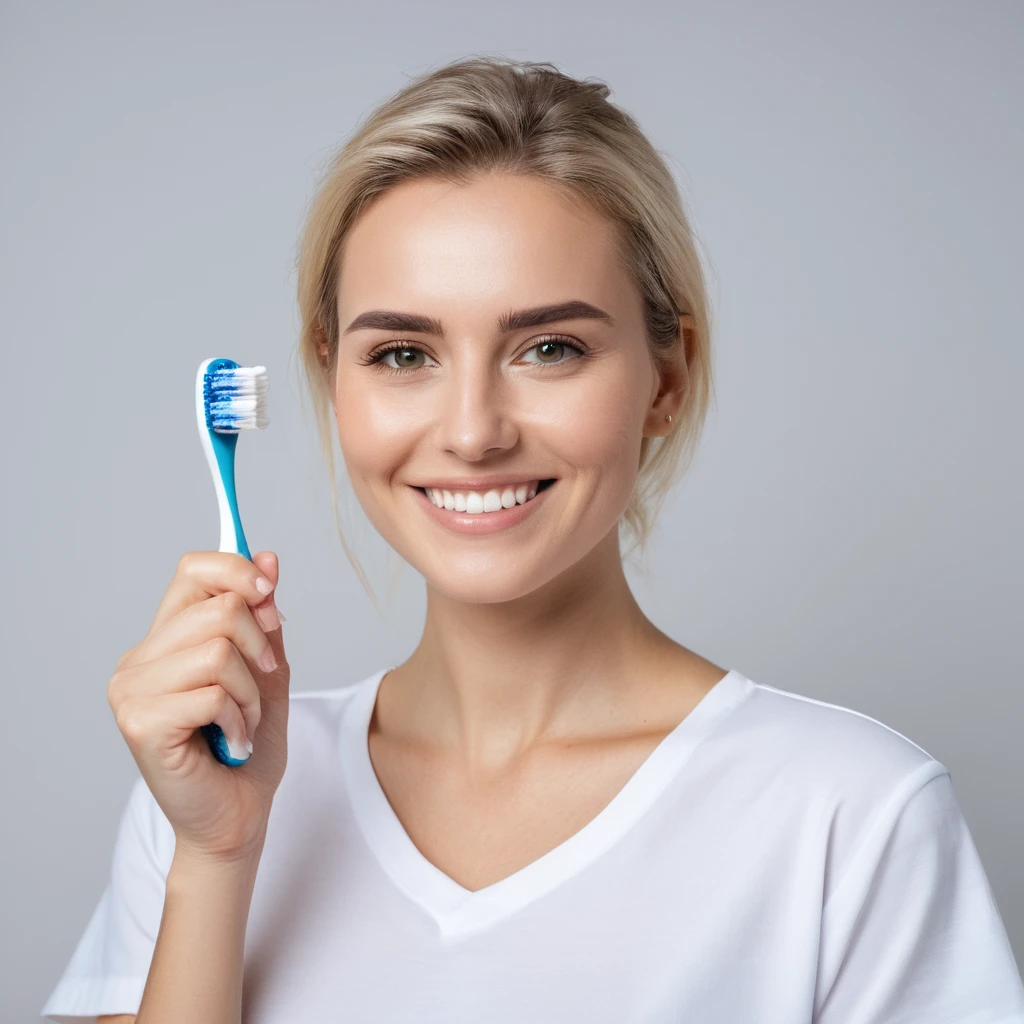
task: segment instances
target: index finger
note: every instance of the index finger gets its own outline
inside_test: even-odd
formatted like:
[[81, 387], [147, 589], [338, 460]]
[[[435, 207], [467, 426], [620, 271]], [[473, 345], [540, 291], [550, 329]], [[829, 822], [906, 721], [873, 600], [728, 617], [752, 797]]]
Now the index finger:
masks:
[[230, 591], [238, 593], [251, 608], [261, 604], [274, 589], [274, 584], [250, 561], [243, 556], [235, 553], [209, 551], [193, 551], [183, 555], [179, 561], [177, 570], [158, 607], [149, 630], [150, 634], [187, 607], [206, 599]]

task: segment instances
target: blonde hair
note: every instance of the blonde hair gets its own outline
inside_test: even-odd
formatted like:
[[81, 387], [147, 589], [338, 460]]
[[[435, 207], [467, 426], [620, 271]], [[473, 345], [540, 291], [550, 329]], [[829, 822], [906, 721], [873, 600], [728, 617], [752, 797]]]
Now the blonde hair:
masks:
[[[611, 220], [618, 230], [621, 256], [642, 292], [650, 354], [657, 368], [678, 357], [677, 345], [684, 344], [687, 385], [684, 403], [667, 436], [642, 438], [639, 476], [622, 521], [642, 552], [666, 494], [692, 463], [713, 392], [709, 300], [695, 241], [673, 174], [632, 117], [608, 99], [610, 88], [598, 79], [574, 80], [549, 63], [518, 61], [498, 56], [472, 56], [418, 76], [372, 112], [334, 156], [310, 204], [298, 256], [299, 355], [330, 474], [336, 525], [338, 521], [333, 442], [335, 434], [330, 395], [338, 348], [337, 286], [346, 234], [368, 204], [394, 186], [416, 178], [437, 178], [463, 185], [485, 170], [530, 175], [549, 183], [569, 199], [582, 200]], [[366, 588], [371, 589], [338, 524], [343, 547]], [[692, 329], [682, 333], [679, 316], [692, 316]]]

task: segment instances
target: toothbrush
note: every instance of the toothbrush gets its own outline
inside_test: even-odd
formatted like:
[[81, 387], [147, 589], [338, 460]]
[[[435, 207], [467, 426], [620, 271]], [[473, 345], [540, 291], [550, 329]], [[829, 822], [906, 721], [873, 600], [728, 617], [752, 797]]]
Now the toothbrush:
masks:
[[[235, 486], [234, 460], [239, 430], [263, 429], [270, 423], [267, 414], [267, 372], [265, 366], [243, 367], [228, 358], [212, 358], [204, 361], [199, 368], [196, 380], [196, 411], [200, 437], [212, 476], [217, 496], [220, 520], [220, 551], [240, 554], [251, 561], [251, 555], [240, 521]], [[248, 752], [230, 750], [222, 729], [214, 722], [201, 728], [217, 761], [229, 766], [243, 765], [248, 759]]]

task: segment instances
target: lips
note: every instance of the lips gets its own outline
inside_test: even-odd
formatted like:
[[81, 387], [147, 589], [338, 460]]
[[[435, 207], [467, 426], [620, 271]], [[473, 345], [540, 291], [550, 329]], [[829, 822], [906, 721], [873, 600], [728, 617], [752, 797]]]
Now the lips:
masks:
[[456, 486], [429, 486], [420, 488], [434, 506], [452, 512], [465, 513], [470, 515], [495, 513], [534, 500], [537, 494], [554, 483], [554, 478], [524, 482], [499, 484], [486, 488], [469, 488]]
[[[434, 521], [449, 531], [465, 535], [479, 535], [492, 533], [513, 527], [532, 515], [545, 503], [548, 492], [557, 479], [538, 480], [536, 490], [531, 494], [532, 487], [528, 487], [526, 500], [521, 503], [517, 500], [507, 505], [499, 501], [495, 508], [495, 494], [499, 493], [496, 486], [482, 493], [477, 492], [472, 506], [463, 505], [464, 510], [439, 506], [428, 492], [428, 488], [417, 486], [409, 487], [420, 506]], [[449, 493], [453, 506], [456, 493], [468, 501], [473, 491]], [[484, 499], [490, 495], [488, 504], [495, 510], [484, 512]], [[507, 487], [500, 492], [508, 499]], [[443, 499], [445, 489], [441, 489]], [[470, 508], [480, 508], [471, 512]]]

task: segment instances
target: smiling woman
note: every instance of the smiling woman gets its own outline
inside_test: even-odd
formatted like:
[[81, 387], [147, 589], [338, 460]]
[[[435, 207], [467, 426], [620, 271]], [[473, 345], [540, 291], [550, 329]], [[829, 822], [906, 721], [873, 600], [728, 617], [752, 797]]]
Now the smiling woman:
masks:
[[[329, 459], [336, 436], [354, 492], [376, 529], [425, 579], [428, 614], [412, 656], [338, 688], [292, 691], [274, 596], [276, 556], [186, 555], [148, 635], [122, 658], [108, 695], [140, 771], [119, 831], [110, 885], [44, 1012], [55, 1021], [121, 1013], [139, 1021], [290, 1022], [754, 1022], [1024, 1021], [1024, 993], [992, 894], [944, 766], [907, 738], [863, 715], [768, 686], [705, 659], [657, 629], [636, 603], [624, 573], [620, 530], [644, 545], [662, 499], [692, 456], [712, 391], [709, 318], [700, 262], [675, 184], [662, 159], [602, 83], [575, 80], [547, 65], [474, 57], [420, 77], [375, 111], [334, 160], [311, 208], [299, 262], [300, 350]], [[215, 763], [194, 731], [217, 705], [236, 709], [254, 748], [241, 769]], [[343, 677], [353, 637], [323, 636]]]
[[[655, 439], [663, 442], [686, 397], [687, 372], [682, 334], [655, 359], [646, 332], [644, 295], [621, 257], [619, 233], [604, 214], [574, 202], [537, 176], [488, 169], [458, 185], [432, 177], [398, 183], [364, 209], [340, 246], [332, 314], [344, 330], [316, 335], [316, 385], [326, 385], [349, 480], [365, 512], [390, 545], [425, 576], [430, 586], [459, 601], [505, 603], [535, 592], [570, 568], [619, 577], [618, 524], [632, 503], [635, 523], [646, 525], [645, 511], [636, 498], [638, 475]], [[504, 510], [503, 493], [533, 481], [543, 498]], [[441, 491], [441, 503], [421, 501], [426, 487]], [[555, 482], [541, 493], [540, 480]]]

